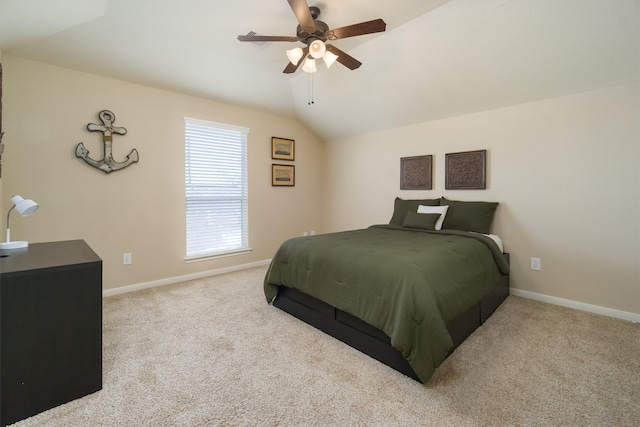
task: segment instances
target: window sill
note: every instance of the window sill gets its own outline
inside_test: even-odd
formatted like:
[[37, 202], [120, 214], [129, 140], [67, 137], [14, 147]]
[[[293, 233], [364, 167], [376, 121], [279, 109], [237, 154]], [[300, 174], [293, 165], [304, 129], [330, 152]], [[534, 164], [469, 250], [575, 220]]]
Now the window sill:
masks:
[[211, 260], [221, 258], [240, 255], [247, 254], [252, 252], [252, 248], [245, 248], [240, 250], [225, 252], [213, 253], [194, 256], [189, 257], [185, 257], [185, 262], [188, 263]]

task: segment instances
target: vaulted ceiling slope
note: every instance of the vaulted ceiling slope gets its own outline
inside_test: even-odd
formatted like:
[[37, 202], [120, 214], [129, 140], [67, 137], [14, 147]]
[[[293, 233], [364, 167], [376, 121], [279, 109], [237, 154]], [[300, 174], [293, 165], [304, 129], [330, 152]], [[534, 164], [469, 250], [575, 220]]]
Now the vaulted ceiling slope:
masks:
[[[286, 0], [41, 0], [0, 0], [0, 48], [4, 53], [46, 63], [299, 118], [324, 139], [332, 139], [562, 95], [638, 81], [640, 77], [640, 0], [326, 0], [308, 3], [321, 9], [320, 19], [334, 28], [382, 17], [387, 24], [387, 32], [334, 41], [335, 45], [364, 63], [354, 72], [337, 64], [327, 70], [322, 64], [311, 80], [301, 69], [291, 76], [281, 73], [287, 63], [285, 50], [301, 43], [241, 43], [235, 38], [250, 31], [266, 35], [294, 35], [297, 21]], [[314, 104], [309, 105], [311, 88]]]

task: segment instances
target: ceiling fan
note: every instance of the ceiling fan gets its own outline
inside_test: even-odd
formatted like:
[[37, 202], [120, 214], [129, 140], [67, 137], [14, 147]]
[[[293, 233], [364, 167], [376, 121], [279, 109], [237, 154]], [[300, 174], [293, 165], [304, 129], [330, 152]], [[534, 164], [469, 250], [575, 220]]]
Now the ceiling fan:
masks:
[[301, 42], [305, 44], [305, 48], [299, 48], [286, 51], [290, 61], [282, 73], [294, 73], [304, 61], [303, 70], [310, 73], [315, 72], [315, 59], [323, 58], [329, 67], [336, 60], [351, 70], [357, 69], [362, 63], [333, 45], [324, 43], [328, 40], [334, 40], [385, 31], [386, 23], [381, 19], [377, 19], [330, 30], [327, 24], [317, 19], [320, 14], [320, 9], [314, 6], [309, 7], [306, 0], [287, 0], [299, 23], [297, 27], [296, 36], [266, 36], [250, 33], [246, 35], [239, 35], [238, 40], [244, 42]]

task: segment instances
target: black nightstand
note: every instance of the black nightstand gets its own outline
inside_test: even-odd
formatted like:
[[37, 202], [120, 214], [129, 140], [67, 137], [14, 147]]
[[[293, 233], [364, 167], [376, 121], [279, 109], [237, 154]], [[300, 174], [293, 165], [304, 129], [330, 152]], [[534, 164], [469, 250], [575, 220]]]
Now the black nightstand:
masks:
[[27, 248], [14, 250], [0, 250], [0, 426], [9, 424], [102, 389], [102, 261], [83, 240], [57, 242], [30, 244]]

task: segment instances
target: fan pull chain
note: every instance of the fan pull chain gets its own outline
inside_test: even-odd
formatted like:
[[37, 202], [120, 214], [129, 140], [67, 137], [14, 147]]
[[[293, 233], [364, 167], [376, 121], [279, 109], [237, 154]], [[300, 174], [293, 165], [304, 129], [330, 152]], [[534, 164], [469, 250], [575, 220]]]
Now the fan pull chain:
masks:
[[308, 73], [308, 104], [309, 106], [314, 104], [314, 100], [313, 83], [313, 73]]

